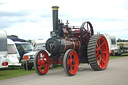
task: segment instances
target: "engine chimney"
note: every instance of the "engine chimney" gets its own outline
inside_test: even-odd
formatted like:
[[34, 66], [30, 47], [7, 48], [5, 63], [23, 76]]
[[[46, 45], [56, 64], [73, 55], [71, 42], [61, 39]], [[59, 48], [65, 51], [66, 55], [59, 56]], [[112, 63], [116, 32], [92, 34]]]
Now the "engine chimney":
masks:
[[53, 30], [54, 32], [58, 31], [58, 8], [60, 7], [56, 6], [52, 6], [52, 10], [53, 16], [52, 14], [53, 18]]

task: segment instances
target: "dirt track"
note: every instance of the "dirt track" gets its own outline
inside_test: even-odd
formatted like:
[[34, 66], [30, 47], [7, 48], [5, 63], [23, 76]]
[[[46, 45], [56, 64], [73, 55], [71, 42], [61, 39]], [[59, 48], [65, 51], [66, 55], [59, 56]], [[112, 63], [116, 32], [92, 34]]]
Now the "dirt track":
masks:
[[63, 69], [51, 70], [45, 75], [44, 76], [40, 76], [36, 74], [35, 74], [24, 76], [13, 78], [2, 80], [0, 80], [0, 85], [128, 85], [128, 57], [122, 57], [124, 58], [113, 59], [109, 61], [109, 64], [106, 70], [102, 71], [93, 71], [90, 66], [85, 64], [81, 64], [79, 67], [80, 68], [76, 75], [71, 77], [67, 76], [64, 71]]

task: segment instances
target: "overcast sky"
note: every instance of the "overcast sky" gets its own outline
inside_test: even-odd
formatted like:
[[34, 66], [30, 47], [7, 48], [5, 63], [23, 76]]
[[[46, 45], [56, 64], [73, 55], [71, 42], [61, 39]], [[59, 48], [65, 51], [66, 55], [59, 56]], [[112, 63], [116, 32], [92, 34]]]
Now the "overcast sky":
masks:
[[9, 35], [16, 35], [23, 39], [41, 39], [39, 38], [48, 39], [50, 36], [50, 31], [52, 31], [52, 11], [51, 7], [54, 6], [59, 6], [59, 18], [63, 20], [64, 23], [66, 23], [66, 20], [69, 20], [70, 25], [77, 26], [81, 26], [81, 24], [85, 21], [89, 21], [92, 23], [94, 30], [95, 33], [99, 32], [102, 33], [107, 33], [110, 35], [115, 35], [117, 38], [128, 39], [128, 0], [0, 0], [0, 29], [4, 29], [7, 33]]

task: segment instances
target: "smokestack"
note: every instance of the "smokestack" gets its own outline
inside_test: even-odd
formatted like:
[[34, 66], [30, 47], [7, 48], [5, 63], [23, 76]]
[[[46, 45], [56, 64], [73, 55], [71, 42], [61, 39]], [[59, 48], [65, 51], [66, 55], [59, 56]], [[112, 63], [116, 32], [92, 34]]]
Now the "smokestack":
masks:
[[52, 6], [52, 12], [53, 16], [52, 14], [53, 18], [53, 31], [57, 31], [58, 29], [58, 8], [60, 7], [56, 6]]

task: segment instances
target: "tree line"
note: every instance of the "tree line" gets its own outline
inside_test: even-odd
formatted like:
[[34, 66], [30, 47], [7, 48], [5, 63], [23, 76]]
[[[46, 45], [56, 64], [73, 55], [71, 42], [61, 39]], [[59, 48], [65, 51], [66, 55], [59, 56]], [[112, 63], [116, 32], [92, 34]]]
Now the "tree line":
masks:
[[119, 38], [118, 37], [117, 42], [128, 42], [128, 40], [123, 39]]

